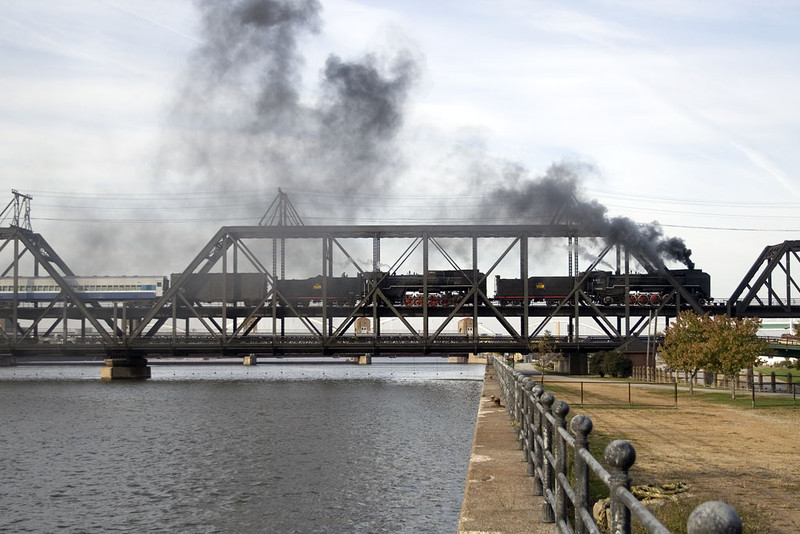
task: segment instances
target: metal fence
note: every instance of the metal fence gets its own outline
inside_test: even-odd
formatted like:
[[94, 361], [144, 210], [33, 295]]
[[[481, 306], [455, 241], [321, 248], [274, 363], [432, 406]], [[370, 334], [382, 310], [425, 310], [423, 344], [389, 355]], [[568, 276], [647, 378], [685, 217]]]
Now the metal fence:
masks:
[[586, 407], [594, 406], [640, 408], [676, 408], [678, 404], [678, 383], [638, 383], [629, 381], [569, 379], [562, 377], [551, 378], [544, 375], [538, 375], [535, 380], [544, 388], [568, 403], [573, 407], [577, 406]]
[[[751, 370], [739, 373], [733, 378], [709, 371], [699, 370], [693, 375], [683, 370], [672, 370], [640, 366], [633, 366], [632, 375], [633, 380], [650, 384], [654, 384], [691, 385], [696, 388], [726, 390], [749, 391], [755, 407], [757, 396], [760, 400], [759, 405], [769, 405], [770, 401], [765, 403], [763, 399], [772, 399], [791, 396], [793, 405], [797, 405], [798, 387], [796, 372], [794, 377], [791, 371], [779, 378], [774, 371], [765, 376], [761, 371], [755, 373]], [[775, 403], [780, 406], [785, 403]]]
[[[580, 414], [573, 417], [569, 425], [571, 433], [567, 431], [567, 418], [570, 408], [566, 402], [554, 400], [554, 395], [495, 356], [493, 365], [509, 415], [519, 428], [519, 442], [528, 470], [528, 475], [533, 477], [533, 493], [544, 498], [541, 521], [548, 523], [555, 523], [559, 531], [566, 534], [602, 533], [591, 512], [589, 485], [591, 474], [608, 487], [610, 496], [609, 531], [616, 534], [628, 534], [631, 530], [631, 516], [635, 517], [649, 533], [669, 533], [668, 529], [631, 493], [629, 471], [635, 460], [635, 450], [629, 442], [622, 440], [612, 441], [604, 451], [605, 468], [588, 450], [592, 422], [588, 416]], [[688, 534], [742, 533], [742, 522], [735, 510], [727, 504], [719, 501], [709, 501], [701, 504], [693, 510], [687, 521]]]

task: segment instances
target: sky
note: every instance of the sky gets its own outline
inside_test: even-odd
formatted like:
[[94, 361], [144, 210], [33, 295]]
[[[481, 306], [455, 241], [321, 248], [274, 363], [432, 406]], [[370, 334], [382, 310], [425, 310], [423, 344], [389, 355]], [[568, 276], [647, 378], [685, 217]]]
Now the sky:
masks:
[[800, 4], [788, 1], [528, 1], [460, 2], [303, 0], [281, 10], [280, 30], [265, 7], [273, 1], [193, 2], [186, 0], [75, 0], [64, 3], [5, 0], [0, 8], [0, 201], [14, 189], [32, 196], [31, 223], [77, 274], [152, 274], [182, 271], [220, 226], [256, 224], [282, 186], [307, 224], [444, 224], [521, 222], [494, 193], [515, 189], [559, 169], [569, 169], [582, 200], [601, 204], [609, 217], [626, 217], [643, 224], [657, 221], [664, 235], [683, 239], [697, 268], [710, 272], [714, 297], [729, 297], [764, 247], [800, 236], [800, 217], [794, 209], [800, 199], [800, 105]]

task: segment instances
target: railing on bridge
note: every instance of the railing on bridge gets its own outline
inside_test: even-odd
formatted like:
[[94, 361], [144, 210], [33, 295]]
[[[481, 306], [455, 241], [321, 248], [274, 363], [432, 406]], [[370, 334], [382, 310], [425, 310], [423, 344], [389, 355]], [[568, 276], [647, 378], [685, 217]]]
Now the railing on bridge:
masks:
[[[631, 533], [631, 516], [635, 517], [649, 533], [665, 534], [670, 532], [631, 492], [629, 471], [635, 460], [635, 450], [629, 442], [616, 439], [606, 447], [604, 454], [607, 469], [589, 452], [588, 445], [593, 422], [587, 415], [579, 414], [572, 418], [569, 425], [572, 435], [567, 430], [567, 418], [570, 408], [565, 401], [556, 401], [552, 394], [526, 376], [516, 371], [495, 356], [493, 364], [510, 417], [519, 427], [519, 443], [528, 466], [528, 474], [533, 477], [533, 493], [544, 498], [541, 521], [548, 523], [555, 523], [561, 533], [601, 533], [591, 511], [589, 481], [592, 474], [605, 484], [610, 493], [610, 507], [608, 531], [616, 533]], [[712, 501], [699, 504], [687, 519], [688, 534], [741, 533], [743, 529], [741, 520], [733, 508], [723, 502]], [[568, 466], [571, 462], [573, 474], [570, 478]]]

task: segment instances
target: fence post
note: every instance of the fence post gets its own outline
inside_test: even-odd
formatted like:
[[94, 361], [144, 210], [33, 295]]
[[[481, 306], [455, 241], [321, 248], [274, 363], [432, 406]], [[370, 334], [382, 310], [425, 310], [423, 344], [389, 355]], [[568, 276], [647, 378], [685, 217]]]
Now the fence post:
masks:
[[544, 393], [544, 388], [537, 384], [532, 390], [534, 398], [534, 429], [534, 473], [533, 496], [541, 496], [544, 494], [542, 481], [543, 471], [543, 457], [542, 445], [543, 447], [541, 397]]
[[583, 414], [577, 414], [570, 422], [570, 429], [575, 437], [574, 448], [575, 512], [574, 520], [575, 528], [575, 534], [584, 534], [586, 531], [581, 510], [588, 510], [589, 500], [589, 468], [581, 454], [580, 450], [588, 450], [589, 446], [588, 436], [592, 429], [593, 424], [590, 418]]
[[791, 372], [787, 372], [786, 378], [786, 382], [787, 386], [786, 387], [786, 392], [789, 393], [789, 391], [793, 389], [792, 373]]
[[529, 408], [528, 393], [526, 386], [530, 381], [528, 377], [523, 375], [519, 385], [521, 404], [521, 409], [520, 416], [518, 421], [519, 425], [518, 435], [519, 447], [522, 451], [523, 461], [528, 461], [528, 450], [526, 442], [527, 441], [528, 423]]
[[523, 385], [525, 400], [525, 433], [524, 437], [525, 441], [525, 446], [523, 450], [523, 457], [527, 464], [527, 476], [535, 476], [535, 471], [534, 456], [535, 444], [534, 421], [536, 409], [532, 391], [535, 385], [535, 382], [526, 377]]
[[771, 392], [774, 393], [776, 392], [776, 375], [774, 371], [772, 371], [770, 375], [771, 387]]
[[[553, 393], [545, 392], [540, 396], [540, 402], [543, 408], [543, 413], [541, 414], [542, 432], [542, 479], [543, 491], [552, 493], [554, 488], [553, 479], [553, 468], [546, 456], [549, 451], [552, 455], [553, 430], [552, 425], [547, 416], [548, 414], [552, 414], [552, 408], [554, 401]], [[547, 523], [551, 523], [555, 522], [554, 511], [547, 499], [544, 499], [542, 506], [542, 522]]]
[[[564, 437], [555, 426], [553, 429], [554, 439], [554, 450], [556, 463], [554, 480], [555, 486], [555, 499], [556, 503], [555, 512], [558, 521], [565, 521], [567, 518], [567, 502], [566, 491], [564, 487], [558, 480], [558, 475], [567, 476], [567, 445]], [[553, 413], [555, 417], [557, 426], [566, 430], [566, 417], [570, 410], [568, 403], [562, 400], [554, 402], [553, 409]]]
[[630, 534], [631, 528], [630, 511], [621, 499], [617, 493], [619, 488], [630, 489], [630, 482], [629, 469], [634, 464], [636, 456], [633, 446], [625, 440], [614, 440], [605, 448], [604, 457], [610, 468], [609, 488], [610, 492], [610, 532], [617, 534]]
[[518, 450], [524, 450], [523, 435], [523, 422], [522, 422], [524, 415], [524, 397], [523, 380], [526, 378], [521, 374], [516, 376], [514, 381], [515, 401], [515, 414], [514, 421], [519, 427], [517, 432]]

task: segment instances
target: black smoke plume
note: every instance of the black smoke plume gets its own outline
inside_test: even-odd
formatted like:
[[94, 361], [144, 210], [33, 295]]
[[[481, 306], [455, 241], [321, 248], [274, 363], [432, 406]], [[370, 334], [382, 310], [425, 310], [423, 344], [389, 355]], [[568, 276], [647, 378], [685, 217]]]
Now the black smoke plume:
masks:
[[596, 200], [585, 200], [580, 189], [582, 175], [593, 170], [591, 165], [579, 163], [553, 164], [542, 177], [532, 178], [523, 167], [517, 167], [513, 173], [506, 173], [504, 183], [490, 191], [487, 204], [500, 211], [507, 217], [534, 224], [576, 224], [591, 233], [598, 233], [608, 244], [620, 244], [632, 251], [640, 251], [648, 258], [677, 261], [692, 269], [694, 265], [690, 258], [691, 252], [681, 238], [665, 237], [659, 223], [639, 224], [626, 217], [608, 217], [607, 208]]
[[[162, 158], [164, 172], [173, 173], [175, 185], [215, 190], [241, 191], [243, 187], [273, 193], [281, 187], [297, 196], [316, 192], [307, 199], [324, 198], [325, 191], [336, 195], [389, 193], [393, 178], [404, 165], [396, 137], [401, 128], [408, 95], [418, 77], [418, 59], [406, 48], [383, 56], [368, 53], [359, 59], [346, 60], [332, 53], [321, 68], [317, 91], [306, 90], [300, 73], [305, 62], [298, 45], [319, 30], [321, 6], [317, 0], [241, 0], [230, 2], [203, 0], [197, 3], [202, 15], [202, 46], [193, 54], [171, 121], [181, 132], [170, 143]], [[352, 215], [352, 206], [332, 205], [329, 199], [307, 210], [330, 219], [345, 210]], [[261, 213], [253, 212], [254, 224], [269, 204], [271, 197], [265, 199]]]

